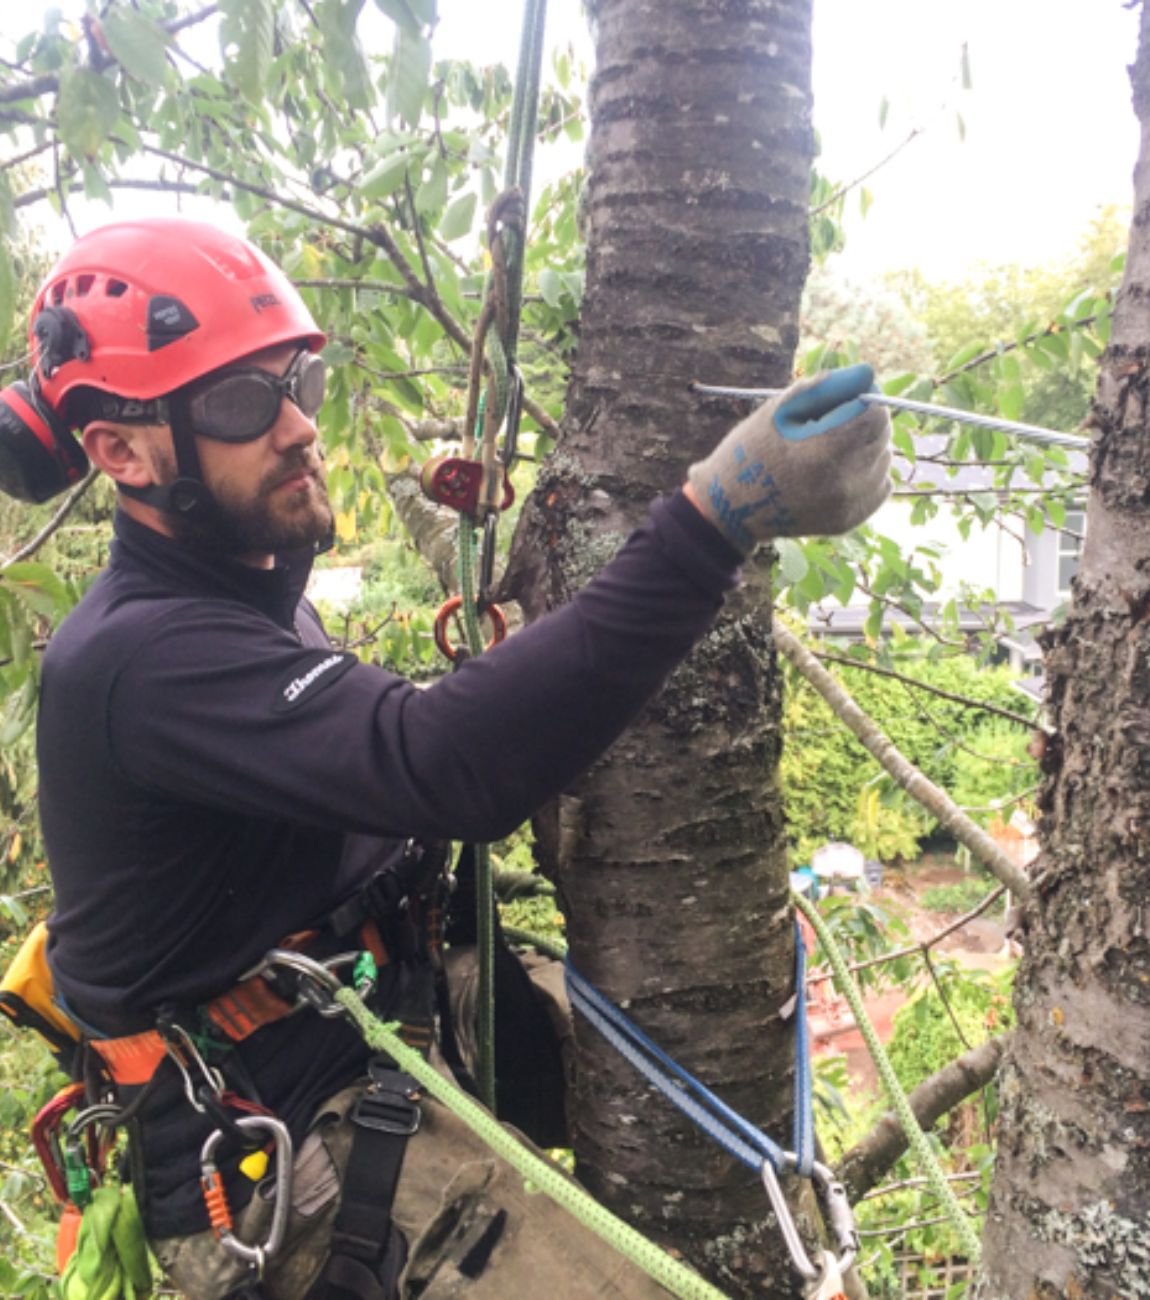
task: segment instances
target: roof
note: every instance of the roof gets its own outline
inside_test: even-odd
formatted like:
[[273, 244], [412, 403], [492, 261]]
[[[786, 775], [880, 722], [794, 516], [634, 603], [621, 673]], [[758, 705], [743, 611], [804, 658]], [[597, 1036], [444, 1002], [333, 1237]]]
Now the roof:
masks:
[[[973, 633], [985, 630], [996, 614], [1006, 613], [1012, 619], [1014, 630], [1010, 635], [1016, 638], [1029, 629], [1048, 620], [1050, 612], [1024, 601], [1002, 601], [995, 605], [976, 608], [960, 607], [958, 620], [959, 632]], [[848, 606], [814, 605], [808, 612], [808, 629], [815, 635], [862, 640], [870, 608], [869, 604]], [[913, 632], [922, 623], [929, 627], [940, 623], [940, 603], [927, 601], [922, 608], [921, 618], [917, 620], [896, 610], [887, 609], [884, 614], [884, 623], [896, 623]], [[1006, 644], [1006, 637], [999, 635], [998, 641]]]

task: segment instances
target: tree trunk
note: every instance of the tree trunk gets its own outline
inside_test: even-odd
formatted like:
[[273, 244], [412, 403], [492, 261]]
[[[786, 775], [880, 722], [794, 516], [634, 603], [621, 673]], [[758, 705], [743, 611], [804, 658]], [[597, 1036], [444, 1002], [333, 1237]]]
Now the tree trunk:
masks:
[[1056, 731], [1046, 750], [1047, 779], [1042, 796], [1044, 847], [1026, 916], [1025, 955], [1017, 980], [1018, 1027], [1003, 1070], [999, 1155], [986, 1238], [985, 1277], [979, 1294], [986, 1297], [1089, 1297], [1093, 1300], [1150, 1296], [1150, 833], [1150, 373], [1150, 11], [1144, 7], [1133, 85], [1142, 138], [1128, 260], [1092, 418], [1101, 432], [1092, 458], [1085, 547], [1070, 617], [1047, 641], [1048, 698]]
[[[591, 5], [597, 43], [585, 206], [588, 264], [581, 337], [559, 449], [543, 469], [519, 531], [507, 586], [532, 617], [565, 599], [612, 554], [657, 493], [675, 490], [691, 460], [706, 452], [742, 413], [733, 402], [699, 402], [686, 391], [691, 378], [726, 384], [782, 385], [790, 379], [800, 296], [808, 265], [807, 215], [811, 154], [809, 0], [599, 0]], [[775, 771], [779, 747], [779, 681], [771, 643], [768, 571], [752, 565], [716, 629], [612, 752], [536, 824], [544, 867], [560, 886], [575, 965], [687, 1068], [788, 1147], [793, 1076], [790, 1029], [779, 1013], [792, 991], [792, 938], [782, 815]], [[575, 1141], [580, 1176], [595, 1195], [650, 1235], [678, 1249], [732, 1295], [797, 1294], [758, 1176], [730, 1159], [655, 1094], [588, 1025], [579, 1022]]]

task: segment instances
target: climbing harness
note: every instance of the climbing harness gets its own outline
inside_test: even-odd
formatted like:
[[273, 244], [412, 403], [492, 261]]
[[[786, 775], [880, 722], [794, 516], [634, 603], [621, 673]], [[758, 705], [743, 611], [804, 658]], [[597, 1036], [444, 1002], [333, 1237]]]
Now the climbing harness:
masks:
[[[290, 1199], [293, 1158], [291, 1136], [282, 1121], [230, 1087], [229, 1053], [258, 1030], [308, 1009], [322, 1016], [341, 1015], [333, 1000], [345, 971], [363, 995], [371, 997], [385, 968], [402, 964], [404, 972], [387, 986], [404, 1041], [414, 1050], [427, 1051], [432, 1037], [444, 907], [448, 886], [446, 846], [409, 841], [395, 859], [331, 914], [322, 927], [288, 936], [220, 995], [178, 1017], [168, 1008], [159, 1009], [152, 1028], [118, 1037], [99, 1037], [60, 1004], [44, 954], [47, 930], [42, 924], [30, 934], [5, 980], [5, 1011], [17, 1025], [37, 1030], [76, 1079], [41, 1109], [32, 1125], [32, 1141], [61, 1214], [57, 1243], [57, 1267], [63, 1275], [76, 1251], [97, 1193], [106, 1189], [96, 1218], [121, 1220], [112, 1196], [125, 1190], [105, 1180], [117, 1131], [133, 1124], [162, 1069], [173, 1072], [188, 1105], [209, 1128], [200, 1152], [201, 1190], [207, 1218], [223, 1249], [250, 1273], [249, 1294], [257, 1294], [263, 1268], [283, 1241]], [[344, 1211], [333, 1226], [330, 1269], [344, 1277], [377, 1264], [372, 1257], [401, 1236], [386, 1231], [407, 1139], [418, 1125], [418, 1109], [408, 1087], [397, 1085], [389, 1063], [370, 1070], [370, 1081], [350, 1116], [353, 1128]], [[241, 1174], [274, 1199], [270, 1226], [261, 1241], [245, 1241], [236, 1230], [219, 1160], [225, 1142]], [[136, 1162], [140, 1151], [129, 1128], [128, 1158]], [[100, 1234], [94, 1226], [87, 1239], [95, 1242]]]
[[607, 1210], [562, 1170], [536, 1153], [463, 1090], [404, 1042], [393, 1027], [372, 1014], [354, 989], [345, 985], [335, 992], [327, 973], [315, 964], [310, 971], [315, 985], [312, 995], [320, 1004], [330, 998], [362, 1035], [369, 1048], [389, 1058], [398, 1072], [410, 1077], [421, 1090], [447, 1107], [499, 1156], [519, 1172], [531, 1187], [543, 1193], [681, 1300], [726, 1300], [723, 1293]]
[[[995, 430], [999, 430], [1027, 441], [1084, 450], [1092, 446], [1089, 439], [1032, 425], [984, 415], [975, 412], [877, 393], [862, 393], [858, 399], [862, 402]], [[706, 396], [722, 396], [761, 401], [777, 395], [783, 390], [709, 385], [693, 382], [689, 384], [689, 391]]]

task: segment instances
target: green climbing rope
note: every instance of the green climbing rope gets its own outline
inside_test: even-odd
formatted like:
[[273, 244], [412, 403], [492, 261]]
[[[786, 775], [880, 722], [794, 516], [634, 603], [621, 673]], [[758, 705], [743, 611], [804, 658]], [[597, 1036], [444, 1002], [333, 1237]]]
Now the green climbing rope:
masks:
[[472, 1099], [404, 1043], [393, 1027], [376, 1019], [353, 990], [345, 987], [334, 996], [353, 1021], [371, 1049], [386, 1053], [430, 1095], [447, 1107], [499, 1156], [519, 1172], [530, 1185], [548, 1196], [594, 1233], [680, 1300], [727, 1300], [723, 1293], [607, 1210], [561, 1170], [532, 1151]]
[[844, 957], [820, 914], [810, 901], [798, 893], [792, 893], [793, 902], [811, 924], [831, 964], [836, 986], [846, 998], [888, 1094], [894, 1110], [910, 1146], [943, 1211], [956, 1230], [967, 1258], [973, 1262], [980, 1258], [981, 1245], [968, 1217], [958, 1202], [926, 1137], [917, 1120], [889, 1059], [867, 1014], [857, 987], [852, 979]]
[[[477, 428], [466, 432], [479, 439], [484, 428], [496, 430], [503, 424], [510, 400], [511, 370], [516, 356], [523, 284], [524, 234], [522, 226], [507, 221], [498, 234], [505, 271], [505, 317], [498, 328], [488, 329], [484, 345], [490, 369], [491, 383], [479, 406]], [[525, 0], [522, 34], [510, 122], [505, 176], [507, 189], [518, 187], [526, 212], [529, 195], [541, 73], [547, 0]], [[478, 967], [476, 1079], [481, 1099], [494, 1113], [496, 1106], [494, 976], [495, 908], [492, 868], [489, 845], [475, 845]], [[458, 536], [461, 608], [469, 653], [475, 657], [483, 651], [475, 574], [476, 530], [472, 518], [461, 514]], [[485, 466], [493, 459], [493, 434], [490, 446], [485, 445]], [[487, 293], [493, 292], [490, 276]]]
[[[489, 844], [475, 844], [474, 848], [476, 879], [476, 920], [478, 971], [476, 1019], [476, 1082], [481, 1100], [494, 1114], [496, 1110], [494, 961], [495, 908], [493, 874]], [[461, 607], [468, 650], [473, 657], [484, 650], [478, 612], [475, 573], [476, 531], [469, 517], [461, 514], [459, 528], [459, 560]]]

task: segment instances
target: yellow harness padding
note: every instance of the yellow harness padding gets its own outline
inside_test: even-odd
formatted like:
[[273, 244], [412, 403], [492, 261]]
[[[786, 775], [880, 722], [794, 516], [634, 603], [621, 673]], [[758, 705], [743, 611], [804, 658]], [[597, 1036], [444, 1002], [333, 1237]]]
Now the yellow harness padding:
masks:
[[65, 1050], [80, 1039], [81, 1031], [55, 1003], [53, 978], [47, 960], [48, 929], [42, 920], [28, 934], [0, 983], [0, 1010], [18, 1027], [31, 1029], [40, 1034], [55, 1052]]
[[141, 1300], [152, 1293], [152, 1272], [143, 1228], [132, 1189], [128, 1186], [106, 1185], [95, 1190], [91, 1202], [84, 1211], [74, 1252], [64, 1268], [60, 1283], [61, 1300]]

